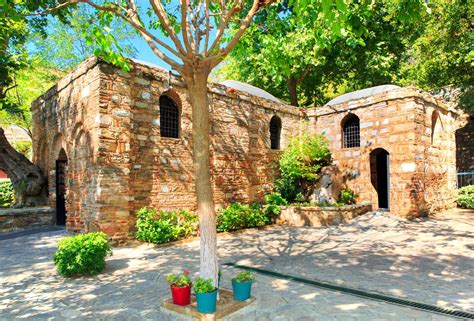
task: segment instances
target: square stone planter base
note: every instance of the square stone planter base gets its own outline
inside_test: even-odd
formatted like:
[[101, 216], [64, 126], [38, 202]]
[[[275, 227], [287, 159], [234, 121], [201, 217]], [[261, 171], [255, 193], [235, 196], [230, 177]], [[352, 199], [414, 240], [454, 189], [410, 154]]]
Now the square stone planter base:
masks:
[[[217, 320], [221, 319], [243, 308], [248, 306], [256, 300], [253, 296], [249, 299], [245, 301], [235, 301], [233, 298], [233, 294], [231, 290], [223, 289], [221, 288], [219, 291], [219, 299], [217, 303], [217, 310], [215, 314], [216, 321]], [[193, 320], [208, 320], [206, 314], [202, 314], [197, 311], [197, 307], [195, 295], [192, 295], [191, 300], [191, 304], [187, 306], [180, 306], [173, 304], [171, 297], [161, 303], [161, 308], [164, 313], [168, 312], [175, 313], [183, 317], [188, 317]]]

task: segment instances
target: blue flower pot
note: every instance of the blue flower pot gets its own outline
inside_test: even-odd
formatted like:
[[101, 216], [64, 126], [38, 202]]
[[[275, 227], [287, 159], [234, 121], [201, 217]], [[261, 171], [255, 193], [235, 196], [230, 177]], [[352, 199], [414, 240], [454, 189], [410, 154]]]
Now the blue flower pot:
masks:
[[233, 294], [235, 300], [238, 301], [244, 301], [250, 298], [251, 294], [251, 289], [252, 281], [241, 282], [237, 282], [234, 280], [232, 280]]
[[207, 293], [196, 293], [197, 307], [198, 312], [208, 314], [215, 313], [216, 309], [217, 297], [217, 290], [215, 290], [215, 291]]

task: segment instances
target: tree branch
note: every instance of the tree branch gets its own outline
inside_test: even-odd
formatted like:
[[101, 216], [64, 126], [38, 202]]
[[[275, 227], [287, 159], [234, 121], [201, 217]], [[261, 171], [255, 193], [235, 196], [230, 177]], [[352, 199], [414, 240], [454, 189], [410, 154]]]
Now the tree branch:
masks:
[[190, 35], [188, 25], [188, 21], [187, 16], [188, 16], [187, 12], [188, 2], [190, 0], [180, 0], [181, 5], [182, 35], [183, 41], [187, 51], [188, 55], [193, 52], [193, 51], [190, 44]]
[[161, 1], [154, 0], [150, 0], [150, 3], [152, 7], [159, 19], [164, 28], [175, 45], [177, 49], [184, 57], [186, 56], [186, 52], [176, 34], [167, 16], [166, 11], [163, 6], [162, 7]]
[[307, 76], [311, 70], [313, 66], [312, 64], [308, 64], [303, 72], [303, 73], [296, 81], [297, 84], [299, 84], [304, 81], [304, 80]]

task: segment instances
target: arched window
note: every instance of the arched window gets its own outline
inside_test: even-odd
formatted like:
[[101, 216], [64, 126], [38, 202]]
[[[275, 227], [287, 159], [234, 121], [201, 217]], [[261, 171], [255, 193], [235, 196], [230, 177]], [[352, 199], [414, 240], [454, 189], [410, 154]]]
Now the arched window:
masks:
[[276, 149], [276, 150], [280, 149], [280, 139], [282, 124], [281, 120], [278, 116], [274, 116], [271, 118], [270, 125], [270, 133], [271, 149]]
[[160, 105], [160, 131], [161, 137], [179, 138], [179, 128], [180, 116], [179, 109], [175, 102], [171, 98], [167, 96], [161, 96], [159, 101]]
[[356, 115], [352, 114], [348, 114], [342, 121], [342, 142], [343, 148], [347, 148], [360, 147], [360, 123], [359, 119]]

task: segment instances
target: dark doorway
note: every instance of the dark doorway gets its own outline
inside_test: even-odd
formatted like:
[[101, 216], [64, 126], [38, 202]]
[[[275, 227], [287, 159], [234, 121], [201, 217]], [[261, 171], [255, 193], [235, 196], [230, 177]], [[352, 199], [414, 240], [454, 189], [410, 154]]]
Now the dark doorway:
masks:
[[66, 192], [66, 181], [67, 157], [64, 150], [62, 148], [56, 161], [56, 166], [55, 170], [56, 174], [56, 225], [65, 225], [66, 223], [67, 212], [66, 209], [66, 200], [65, 196]]
[[376, 190], [378, 195], [378, 207], [382, 209], [389, 209], [390, 203], [390, 181], [389, 158], [389, 153], [385, 149], [379, 148], [371, 152], [370, 156], [371, 174], [371, 180], [372, 184]]

